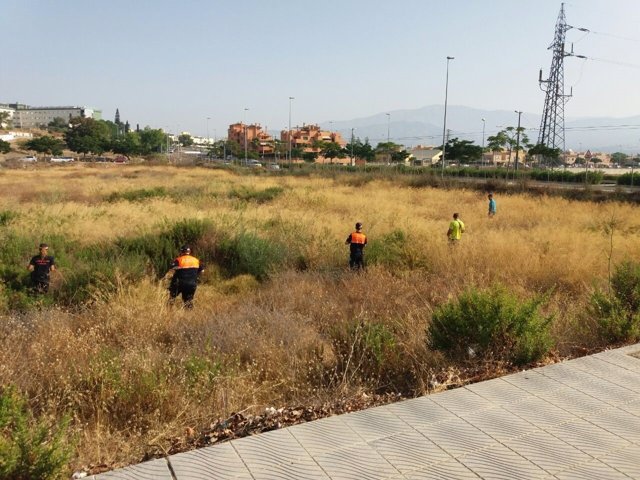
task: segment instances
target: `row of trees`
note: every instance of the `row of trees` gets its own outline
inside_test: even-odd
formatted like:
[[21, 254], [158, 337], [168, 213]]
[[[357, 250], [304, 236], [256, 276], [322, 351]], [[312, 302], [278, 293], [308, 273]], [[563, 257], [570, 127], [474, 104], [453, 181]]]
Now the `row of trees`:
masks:
[[[393, 163], [402, 163], [410, 156], [403, 146], [390, 142], [379, 143], [374, 149], [367, 138], [363, 141], [359, 138], [355, 138], [352, 142], [343, 147], [335, 142], [327, 142], [317, 141], [310, 145], [314, 151], [304, 151], [302, 147], [292, 146], [291, 151], [292, 158], [300, 158], [308, 162], [314, 162], [317, 158], [322, 157], [330, 161], [337, 159], [352, 158], [362, 159], [368, 162], [374, 161], [378, 157], [386, 157], [387, 161]], [[209, 155], [220, 158], [230, 155], [239, 158], [243, 158], [245, 154], [244, 146], [235, 141], [221, 140], [210, 146]], [[288, 143], [276, 139], [269, 145], [268, 156], [276, 158], [284, 158], [288, 156]], [[256, 138], [246, 153], [249, 159], [257, 159], [261, 156], [259, 142]]]
[[67, 148], [77, 153], [100, 155], [105, 152], [110, 151], [117, 154], [132, 155], [145, 155], [161, 151], [167, 143], [167, 135], [161, 130], [147, 127], [141, 130], [132, 131], [120, 124], [108, 121], [77, 117], [71, 119], [68, 124], [63, 120], [59, 122], [54, 121], [49, 124], [50, 133], [57, 132], [62, 133], [64, 140], [51, 135], [40, 136], [23, 143], [22, 147], [39, 153], [57, 155], [61, 154], [63, 149]]

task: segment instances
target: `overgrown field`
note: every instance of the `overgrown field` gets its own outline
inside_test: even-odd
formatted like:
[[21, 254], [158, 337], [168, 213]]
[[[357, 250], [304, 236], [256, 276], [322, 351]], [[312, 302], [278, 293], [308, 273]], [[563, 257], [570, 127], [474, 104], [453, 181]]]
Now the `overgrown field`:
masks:
[[[0, 170], [0, 436], [0, 476], [46, 471], [48, 476], [89, 465], [119, 466], [167, 449], [172, 440], [235, 412], [261, 412], [267, 406], [310, 405], [365, 393], [416, 395], [524, 366], [639, 338], [640, 330], [640, 215], [638, 206], [619, 203], [594, 203], [520, 194], [497, 196], [498, 215], [488, 220], [486, 194], [482, 191], [422, 187], [413, 179], [378, 180], [350, 172], [330, 176], [250, 175], [224, 170], [162, 166], [80, 165], [29, 171]], [[183, 242], [207, 264], [192, 312], [167, 304], [165, 272]], [[26, 265], [41, 241], [47, 242], [59, 268], [48, 297], [35, 299], [29, 295]], [[369, 238], [365, 274], [350, 273], [345, 239], [359, 220]], [[449, 247], [445, 236], [452, 213], [458, 211], [467, 228], [460, 245]], [[35, 471], [14, 447], [20, 442], [48, 460]]]

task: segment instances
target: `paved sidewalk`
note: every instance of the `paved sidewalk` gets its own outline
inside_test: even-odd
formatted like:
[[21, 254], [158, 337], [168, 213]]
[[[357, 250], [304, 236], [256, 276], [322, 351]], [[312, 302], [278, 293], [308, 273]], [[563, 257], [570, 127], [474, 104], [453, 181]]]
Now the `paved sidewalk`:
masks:
[[617, 479], [640, 478], [640, 344], [515, 374], [453, 390], [353, 413], [331, 417], [156, 460], [95, 476], [95, 480], [133, 479], [156, 480], [253, 479], [407, 479]]

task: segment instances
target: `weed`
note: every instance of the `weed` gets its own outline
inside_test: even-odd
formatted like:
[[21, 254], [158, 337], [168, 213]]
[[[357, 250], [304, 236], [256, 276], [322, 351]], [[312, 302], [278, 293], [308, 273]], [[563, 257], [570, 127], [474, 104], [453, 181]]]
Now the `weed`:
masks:
[[437, 350], [441, 350], [458, 357], [468, 355], [509, 361], [521, 365], [537, 360], [547, 353], [550, 346], [549, 326], [551, 318], [542, 317], [538, 311], [543, 299], [536, 298], [523, 302], [500, 286], [486, 291], [470, 289], [465, 292], [456, 300], [443, 305], [434, 311], [428, 333], [430, 346]]
[[634, 342], [640, 339], [640, 264], [628, 261], [622, 263], [617, 266], [610, 282], [610, 294], [606, 295], [598, 290], [593, 294], [591, 306], [593, 312], [596, 316], [599, 324], [601, 337], [604, 342], [616, 342], [625, 341]]
[[115, 202], [124, 200], [131, 202], [138, 202], [153, 198], [159, 198], [166, 197], [168, 194], [167, 190], [163, 187], [154, 187], [118, 192], [113, 192], [106, 197], [106, 202]]
[[0, 478], [18, 480], [45, 479], [53, 479], [62, 478], [72, 452], [72, 446], [68, 438], [69, 417], [65, 416], [55, 426], [43, 419], [36, 419], [30, 411], [24, 398], [12, 388], [5, 388], [0, 393]]
[[236, 198], [243, 201], [250, 201], [262, 204], [270, 202], [279, 196], [284, 192], [284, 188], [280, 187], [269, 187], [262, 190], [258, 190], [244, 186], [240, 186], [231, 190], [228, 195], [229, 198]]

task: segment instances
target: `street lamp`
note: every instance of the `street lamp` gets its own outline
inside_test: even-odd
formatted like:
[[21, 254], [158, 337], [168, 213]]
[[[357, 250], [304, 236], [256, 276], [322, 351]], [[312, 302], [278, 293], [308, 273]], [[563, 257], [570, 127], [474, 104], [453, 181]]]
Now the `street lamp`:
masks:
[[442, 177], [444, 177], [445, 163], [446, 143], [445, 139], [446, 133], [447, 106], [448, 96], [448, 80], [449, 62], [455, 58], [453, 57], [447, 56], [446, 77], [445, 97], [444, 110], [444, 115], [442, 143], [442, 155], [441, 159], [442, 163]]
[[518, 169], [519, 151], [520, 139], [521, 117], [522, 111], [519, 111], [515, 110], [514, 112], [518, 114], [518, 125], [516, 131], [517, 138], [516, 149], [515, 168], [516, 172]]
[[388, 116], [387, 127], [387, 143], [391, 142], [390, 141], [390, 119], [391, 115], [390, 113], [386, 113], [387, 118]]
[[351, 128], [351, 166], [354, 166], [355, 164], [354, 149], [354, 130], [357, 128]]
[[209, 130], [209, 122], [211, 118], [210, 117], [206, 117], [207, 125], [207, 147], [210, 143]]
[[290, 96], [289, 99], [289, 112], [288, 133], [288, 149], [289, 163], [291, 166], [292, 162], [292, 150], [291, 129], [291, 121], [292, 101], [296, 98]]
[[245, 162], [245, 166], [249, 165], [248, 164], [248, 159], [247, 138], [247, 133], [246, 116], [246, 112], [250, 109], [248, 108], [244, 108], [244, 112], [245, 112], [243, 121], [244, 131], [244, 138]]
[[484, 168], [484, 159], [485, 139], [485, 130], [486, 122], [484, 118], [482, 118], [481, 121], [483, 122], [482, 141], [482, 151], [481, 164]]

